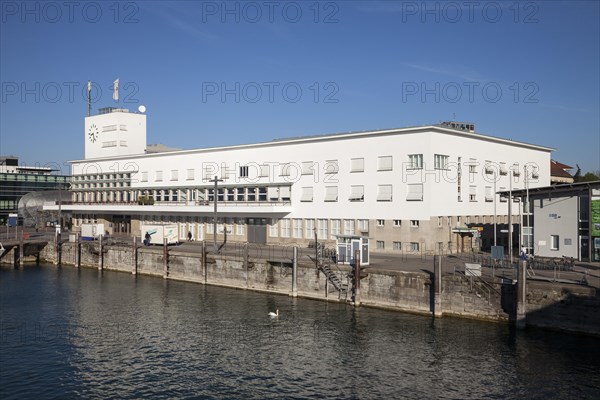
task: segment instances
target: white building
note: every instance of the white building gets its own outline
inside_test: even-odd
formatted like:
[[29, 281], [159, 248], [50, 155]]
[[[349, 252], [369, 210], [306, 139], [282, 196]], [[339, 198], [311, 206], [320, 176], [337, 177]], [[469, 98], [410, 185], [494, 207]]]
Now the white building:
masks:
[[[196, 240], [212, 239], [213, 225], [214, 176], [218, 177], [218, 239], [231, 241], [305, 244], [314, 239], [315, 228], [320, 240], [334, 240], [338, 234], [366, 235], [370, 238], [372, 251], [430, 251], [441, 245], [468, 249], [475, 242], [463, 240], [480, 227], [494, 223], [494, 213], [498, 223], [508, 223], [507, 201], [494, 194], [497, 190], [524, 188], [526, 178], [530, 187], [550, 185], [550, 148], [475, 133], [471, 125], [449, 124], [282, 139], [269, 142], [222, 147], [152, 153], [146, 152], [146, 115], [121, 109], [104, 109], [101, 114], [86, 118], [85, 135], [85, 160], [72, 161], [73, 205], [62, 205], [73, 212], [75, 226], [94, 221], [104, 222], [112, 233], [141, 234], [140, 223], [178, 223], [182, 240], [191, 231]], [[513, 221], [517, 222], [520, 207], [513, 207]]]

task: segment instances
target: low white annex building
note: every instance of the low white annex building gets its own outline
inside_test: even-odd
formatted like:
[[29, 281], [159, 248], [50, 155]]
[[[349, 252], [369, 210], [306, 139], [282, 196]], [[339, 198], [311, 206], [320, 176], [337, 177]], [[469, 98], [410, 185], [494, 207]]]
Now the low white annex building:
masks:
[[[338, 235], [368, 236], [372, 251], [404, 251], [419, 252], [436, 249], [441, 245], [452, 250], [468, 250], [477, 243], [477, 232], [494, 223], [494, 214], [498, 223], [508, 224], [508, 202], [494, 193], [499, 191], [529, 187], [550, 185], [550, 148], [476, 133], [473, 125], [458, 123], [280, 139], [269, 142], [210, 148], [159, 152], [150, 151], [146, 143], [146, 115], [122, 109], [108, 108], [85, 119], [85, 159], [72, 162], [72, 203], [61, 206], [73, 213], [75, 227], [88, 222], [103, 222], [111, 233], [141, 235], [141, 223], [178, 223], [180, 239], [185, 239], [190, 231], [196, 240], [213, 240], [214, 177], [219, 179], [216, 192], [218, 204], [218, 240], [307, 245], [316, 236], [331, 246]], [[513, 223], [518, 223], [519, 207], [512, 207]], [[499, 238], [499, 244], [507, 242]]]

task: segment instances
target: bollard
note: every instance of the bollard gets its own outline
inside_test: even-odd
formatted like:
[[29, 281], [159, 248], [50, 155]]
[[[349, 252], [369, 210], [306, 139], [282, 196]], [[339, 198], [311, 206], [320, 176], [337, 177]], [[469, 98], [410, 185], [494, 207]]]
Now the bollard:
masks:
[[442, 317], [442, 302], [441, 298], [442, 286], [442, 259], [441, 255], [434, 255], [434, 277], [433, 275], [434, 282], [434, 317]]
[[293, 250], [292, 271], [292, 297], [297, 297], [297, 272], [298, 266], [297, 262], [298, 258], [298, 247], [294, 246]]
[[526, 308], [525, 304], [526, 298], [526, 277], [527, 261], [521, 260], [519, 264], [518, 276], [517, 287], [517, 305], [516, 326], [519, 330], [525, 328], [526, 324]]
[[248, 243], [245, 243], [244, 246], [244, 264], [246, 283], [246, 288], [248, 288], [248, 275], [249, 255], [249, 247]]
[[355, 268], [355, 280], [356, 284], [355, 291], [354, 305], [359, 307], [360, 303], [360, 279], [361, 275], [360, 268], [360, 250], [356, 250], [354, 254], [354, 259], [356, 267]]
[[23, 237], [22, 235], [20, 239], [19, 250], [19, 265], [20, 267], [23, 266], [24, 262], [24, 242]]

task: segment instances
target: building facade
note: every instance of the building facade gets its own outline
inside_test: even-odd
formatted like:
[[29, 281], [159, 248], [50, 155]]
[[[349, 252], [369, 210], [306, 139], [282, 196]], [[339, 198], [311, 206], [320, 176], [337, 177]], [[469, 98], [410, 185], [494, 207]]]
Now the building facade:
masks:
[[[445, 247], [456, 250], [466, 250], [477, 244], [478, 228], [492, 223], [509, 223], [507, 201], [494, 193], [505, 189], [543, 186], [550, 184], [550, 148], [483, 135], [456, 125], [437, 125], [284, 139], [261, 143], [222, 147], [151, 153], [139, 149], [139, 143], [146, 143], [146, 115], [119, 109], [86, 118], [85, 159], [72, 162], [72, 204], [62, 206], [73, 212], [75, 227], [87, 222], [104, 222], [111, 233], [142, 235], [142, 224], [177, 223], [181, 240], [190, 232], [196, 240], [213, 240], [214, 197], [218, 203], [217, 232], [218, 240], [305, 245], [317, 238], [332, 244], [338, 235], [361, 235], [370, 237], [372, 251], [404, 251], [419, 252]], [[518, 207], [513, 208], [513, 223], [518, 221]]]
[[67, 190], [69, 186], [70, 176], [54, 174], [58, 171], [50, 167], [24, 166], [19, 164], [18, 157], [12, 156], [4, 156], [0, 158], [0, 222], [5, 221], [9, 214], [18, 213], [18, 207], [20, 199], [28, 193], [42, 191], [55, 190], [61, 187]]

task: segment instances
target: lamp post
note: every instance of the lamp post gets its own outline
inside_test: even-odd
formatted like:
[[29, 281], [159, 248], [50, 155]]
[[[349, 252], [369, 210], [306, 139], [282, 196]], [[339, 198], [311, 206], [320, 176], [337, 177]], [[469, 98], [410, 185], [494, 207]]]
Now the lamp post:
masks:
[[210, 182], [214, 182], [214, 203], [213, 226], [213, 241], [214, 251], [216, 255], [218, 249], [217, 246], [217, 188], [218, 182], [223, 182], [223, 179], [218, 179], [218, 177], [214, 175], [214, 179], [208, 181]]
[[496, 192], [497, 172], [498, 172], [495, 168], [494, 173], [494, 213], [493, 217], [494, 233], [494, 247], [498, 246], [497, 245], [497, 196]]

